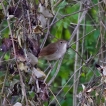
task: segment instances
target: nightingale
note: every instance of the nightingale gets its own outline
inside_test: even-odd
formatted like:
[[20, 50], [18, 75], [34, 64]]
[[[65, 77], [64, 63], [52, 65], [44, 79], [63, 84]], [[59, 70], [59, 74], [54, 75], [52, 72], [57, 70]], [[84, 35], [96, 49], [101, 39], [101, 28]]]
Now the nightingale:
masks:
[[45, 59], [49, 61], [54, 60], [56, 60], [60, 58], [65, 54], [67, 47], [67, 41], [63, 40], [59, 40], [59, 41], [49, 44], [41, 50], [38, 56]]

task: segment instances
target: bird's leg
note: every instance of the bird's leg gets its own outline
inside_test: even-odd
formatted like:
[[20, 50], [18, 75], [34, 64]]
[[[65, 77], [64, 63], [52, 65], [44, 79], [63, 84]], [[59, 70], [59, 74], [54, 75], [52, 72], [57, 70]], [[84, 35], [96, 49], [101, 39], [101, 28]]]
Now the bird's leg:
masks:
[[47, 62], [49, 65], [48, 65], [51, 69], [52, 65], [48, 59]]

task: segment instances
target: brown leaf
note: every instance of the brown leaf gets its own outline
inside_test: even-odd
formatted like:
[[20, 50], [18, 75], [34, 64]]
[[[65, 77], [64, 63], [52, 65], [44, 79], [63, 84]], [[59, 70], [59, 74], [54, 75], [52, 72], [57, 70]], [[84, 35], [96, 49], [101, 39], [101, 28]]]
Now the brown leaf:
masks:
[[19, 46], [22, 47], [22, 38], [19, 34], [17, 38], [18, 40]]
[[25, 64], [21, 62], [18, 64], [18, 68], [19, 70], [27, 72], [28, 68], [29, 67], [25, 65]]
[[30, 50], [31, 49], [33, 54], [34, 54], [37, 58], [40, 50], [39, 44], [38, 46], [38, 41], [34, 39], [29, 39], [31, 38], [28, 39], [29, 45]]
[[38, 78], [45, 78], [46, 76], [44, 72], [39, 69], [37, 69], [33, 68], [32, 71], [32, 76]]
[[14, 106], [22, 106], [22, 104], [18, 102], [13, 105]]
[[52, 18], [53, 16], [53, 15], [49, 9], [47, 8], [45, 7], [47, 6], [43, 6], [40, 2], [39, 7], [39, 12], [43, 14], [44, 16], [48, 18]]
[[45, 18], [43, 14], [39, 14], [38, 17], [39, 20], [41, 24], [42, 28], [45, 28], [47, 24], [47, 18]]
[[42, 26], [38, 25], [37, 24], [34, 28], [33, 26], [33, 32], [37, 34], [43, 34], [43, 33], [42, 29], [43, 30]]
[[38, 62], [38, 61], [37, 57], [32, 54], [33, 53], [28, 52], [27, 55], [28, 59], [27, 57], [27, 62], [31, 64], [33, 66], [35, 66]]

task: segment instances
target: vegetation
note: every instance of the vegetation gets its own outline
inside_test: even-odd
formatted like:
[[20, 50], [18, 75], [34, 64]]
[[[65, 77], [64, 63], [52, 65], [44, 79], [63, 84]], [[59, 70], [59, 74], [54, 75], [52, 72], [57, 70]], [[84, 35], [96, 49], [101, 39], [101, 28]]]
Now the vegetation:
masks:
[[[81, 1], [73, 0], [1, 0], [0, 3], [0, 65], [0, 106], [62, 106], [105, 106], [106, 92], [105, 64], [106, 60], [105, 45], [106, 37], [105, 39], [106, 27], [106, 0], [79, 0]], [[60, 60], [50, 61], [50, 65], [44, 58], [38, 58], [39, 53], [42, 48], [50, 43], [55, 42], [60, 39], [64, 39], [68, 42], [68, 46], [67, 50], [65, 54]]]

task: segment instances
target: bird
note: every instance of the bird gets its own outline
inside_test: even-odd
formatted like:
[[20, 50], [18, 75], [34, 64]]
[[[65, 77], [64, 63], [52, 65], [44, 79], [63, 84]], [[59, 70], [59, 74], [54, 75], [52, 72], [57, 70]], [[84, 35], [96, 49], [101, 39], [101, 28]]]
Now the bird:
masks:
[[67, 41], [65, 40], [58, 40], [57, 42], [51, 43], [47, 45], [47, 46], [42, 49], [38, 55], [39, 58], [43, 58], [49, 61], [60, 59], [65, 53], [67, 49]]

